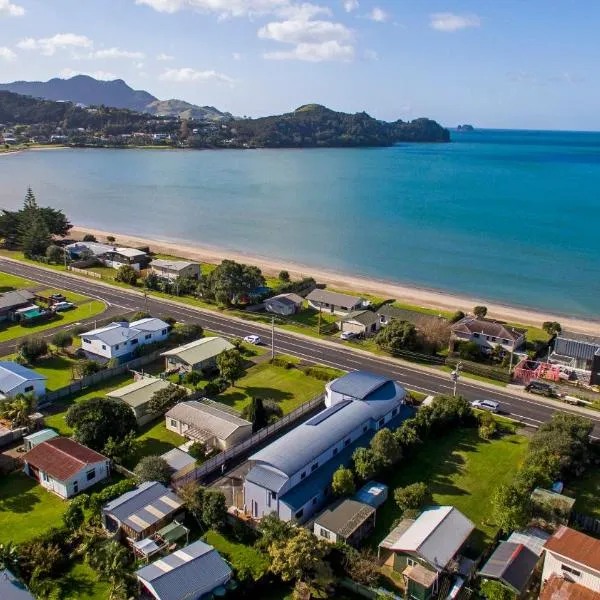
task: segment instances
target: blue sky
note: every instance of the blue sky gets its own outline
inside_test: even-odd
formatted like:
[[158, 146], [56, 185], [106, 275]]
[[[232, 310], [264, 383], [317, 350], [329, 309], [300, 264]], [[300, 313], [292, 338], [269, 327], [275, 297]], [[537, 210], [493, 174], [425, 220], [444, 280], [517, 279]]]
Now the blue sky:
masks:
[[258, 116], [289, 111], [303, 103], [316, 102], [347, 112], [366, 111], [376, 117], [390, 120], [430, 116], [449, 126], [467, 122], [482, 127], [600, 130], [600, 80], [598, 76], [600, 3], [554, 0], [297, 0], [0, 0], [0, 81], [41, 80], [83, 72], [107, 79], [121, 78], [137, 89], [145, 89], [162, 99], [175, 97], [242, 115]]

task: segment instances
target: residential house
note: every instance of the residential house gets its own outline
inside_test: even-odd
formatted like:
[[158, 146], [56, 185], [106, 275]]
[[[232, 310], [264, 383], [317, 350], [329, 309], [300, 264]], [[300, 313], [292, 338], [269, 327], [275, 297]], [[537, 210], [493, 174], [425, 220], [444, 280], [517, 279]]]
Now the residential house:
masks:
[[2, 569], [0, 572], [0, 600], [35, 600], [35, 598], [28, 590], [26, 586], [7, 569]]
[[545, 544], [545, 553], [542, 577], [542, 596], [546, 586], [552, 577], [563, 579], [599, 594], [600, 594], [600, 540], [565, 526], [560, 526]]
[[28, 435], [23, 438], [24, 443], [24, 447], [25, 453], [32, 449], [36, 446], [41, 443], [58, 437], [58, 433], [52, 429], [47, 428]]
[[457, 556], [475, 528], [474, 524], [453, 506], [436, 506], [424, 510], [417, 519], [403, 519], [379, 545], [380, 560], [395, 571], [402, 574], [406, 585], [407, 597], [419, 600], [427, 600], [437, 593], [443, 575], [451, 573], [458, 564]]
[[525, 592], [535, 568], [539, 560], [539, 556], [523, 544], [506, 541], [502, 541], [497, 547], [480, 571], [479, 576], [485, 580], [494, 580], [504, 584], [514, 595], [519, 596]]
[[374, 311], [367, 310], [353, 312], [344, 317], [337, 322], [338, 327], [342, 333], [348, 332], [363, 337], [367, 337], [375, 334], [380, 329], [381, 325], [380, 319]]
[[190, 440], [201, 442], [209, 447], [226, 450], [244, 441], [252, 435], [252, 423], [243, 419], [236, 413], [231, 410], [227, 410], [222, 404], [205, 399], [201, 401], [192, 400], [178, 403], [166, 413], [166, 428], [179, 434]]
[[307, 295], [306, 299], [312, 308], [333, 314], [344, 316], [362, 309], [364, 301], [362, 298], [353, 296], [346, 294], [316, 288]]
[[600, 337], [581, 334], [567, 331], [560, 332], [554, 341], [553, 349], [549, 357], [549, 362], [555, 364], [563, 365], [581, 373], [585, 379], [589, 378], [589, 383], [593, 385], [600, 385]]
[[146, 424], [161, 415], [150, 412], [148, 406], [154, 394], [159, 391], [167, 388], [173, 384], [165, 379], [144, 375], [129, 385], [119, 388], [107, 393], [107, 397], [118, 400], [128, 405], [134, 413], [137, 423], [141, 426]]
[[217, 356], [223, 352], [234, 348], [233, 344], [221, 337], [205, 337], [162, 353], [166, 360], [165, 370], [168, 372], [177, 371], [183, 372], [196, 371], [210, 371], [216, 369], [217, 365], [216, 360]]
[[179, 277], [184, 277], [188, 278], [199, 279], [201, 274], [200, 264], [195, 262], [173, 260], [155, 259], [150, 264], [150, 268], [153, 273], [162, 278], [173, 280]]
[[357, 371], [345, 375], [327, 384], [325, 398], [325, 409], [276, 440], [250, 457], [252, 467], [244, 478], [244, 504], [256, 520], [270, 513], [276, 513], [281, 520], [305, 522], [327, 502], [331, 493], [330, 485], [333, 474], [340, 465], [349, 465], [354, 449], [367, 445], [378, 430], [385, 427], [395, 428], [409, 414], [405, 404], [406, 392], [396, 381], [375, 374]]
[[266, 311], [283, 316], [288, 316], [300, 311], [303, 307], [304, 299], [296, 293], [285, 293], [266, 299], [264, 303]]
[[315, 517], [313, 531], [316, 536], [331, 543], [344, 542], [352, 546], [358, 546], [361, 540], [370, 534], [375, 527], [376, 509], [370, 505], [351, 499], [341, 499]]
[[92, 257], [101, 260], [105, 254], [113, 250], [114, 249], [114, 245], [105, 244], [96, 242], [91, 242], [79, 241], [65, 246], [65, 250], [68, 252], [71, 259], [78, 260], [86, 259]]
[[223, 586], [232, 578], [232, 570], [228, 564], [213, 547], [199, 540], [140, 569], [136, 573], [143, 594], [148, 594], [157, 600], [196, 600], [211, 597], [213, 591], [222, 588], [222, 595], [226, 594]]
[[184, 503], [179, 497], [159, 482], [145, 482], [133, 490], [122, 495], [102, 506], [102, 525], [110, 534], [123, 536], [132, 542], [139, 541], [148, 537], [159, 530], [164, 526], [175, 520], [181, 521], [184, 516]]
[[35, 371], [15, 362], [7, 361], [2, 361], [0, 364], [0, 397], [13, 397], [19, 394], [33, 394], [38, 398], [44, 396], [46, 392], [46, 383], [47, 377]]
[[372, 481], [367, 483], [354, 495], [354, 499], [358, 501], [369, 505], [377, 509], [388, 499], [388, 486], [377, 482]]
[[126, 265], [130, 266], [137, 271], [139, 271], [147, 266], [150, 261], [150, 258], [146, 252], [134, 248], [120, 247], [114, 247], [103, 255], [102, 262], [107, 266], [117, 269]]
[[110, 473], [110, 460], [101, 454], [68, 438], [60, 437], [55, 437], [39, 444], [23, 455], [24, 471], [39, 482], [43, 487], [53, 492], [65, 500], [107, 478]]
[[168, 338], [169, 330], [169, 325], [160, 319], [151, 317], [130, 322], [114, 322], [104, 327], [92, 330], [80, 335], [82, 341], [81, 348], [89, 357], [94, 359], [103, 358], [108, 360], [117, 359], [123, 361], [131, 359], [139, 346], [164, 341]]
[[488, 353], [498, 346], [508, 352], [512, 352], [518, 349], [524, 344], [526, 337], [526, 332], [522, 330], [497, 322], [472, 316], [467, 316], [451, 326], [452, 339], [456, 341], [466, 341], [478, 343], [484, 353]]
[[600, 600], [600, 593], [594, 591], [579, 584], [553, 574], [543, 587], [538, 600]]
[[13, 320], [16, 311], [23, 308], [30, 306], [35, 298], [34, 294], [26, 290], [16, 290], [0, 294], [0, 321]]

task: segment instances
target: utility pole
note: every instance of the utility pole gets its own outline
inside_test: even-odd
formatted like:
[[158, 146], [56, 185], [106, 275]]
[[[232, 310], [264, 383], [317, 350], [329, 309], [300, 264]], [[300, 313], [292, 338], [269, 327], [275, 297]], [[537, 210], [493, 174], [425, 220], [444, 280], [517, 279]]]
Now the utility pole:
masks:
[[64, 267], [66, 271], [67, 269], [67, 249], [65, 248], [63, 248], [64, 263]]
[[147, 293], [148, 292], [144, 291], [144, 295], [145, 309], [146, 314], [148, 311], [148, 300]]
[[276, 358], [275, 357], [275, 344], [274, 340], [275, 330], [275, 320], [274, 316], [272, 316], [271, 323], [271, 349], [272, 359]]
[[453, 396], [456, 397], [457, 391], [457, 385], [459, 377], [460, 377], [459, 372], [462, 366], [462, 362], [458, 362], [456, 366], [454, 371], [452, 371], [451, 376], [453, 383]]
[[319, 304], [318, 322], [318, 335], [320, 335], [321, 331], [321, 305]]

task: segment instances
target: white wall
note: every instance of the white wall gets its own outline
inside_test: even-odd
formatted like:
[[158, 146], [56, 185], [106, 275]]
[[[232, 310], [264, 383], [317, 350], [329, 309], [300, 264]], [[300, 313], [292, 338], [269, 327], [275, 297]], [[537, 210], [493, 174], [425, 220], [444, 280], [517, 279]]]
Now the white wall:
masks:
[[[317, 520], [315, 521], [313, 531], [316, 537], [317, 537], [331, 543], [336, 543], [338, 540], [337, 534], [319, 525]], [[323, 530], [329, 536], [323, 535]]]
[[[595, 592], [600, 593], [600, 573], [596, 572], [589, 568], [567, 559], [556, 555], [546, 550], [542, 578], [544, 584], [553, 574], [567, 579], [583, 586]], [[579, 572], [579, 576], [570, 572], [562, 570], [563, 565]]]
[[[109, 461], [107, 460], [88, 465], [69, 479], [65, 481], [59, 481], [46, 474], [41, 469], [39, 472], [39, 481], [42, 487], [55, 493], [63, 498], [69, 498], [83, 491], [108, 477], [109, 473]], [[96, 471], [94, 477], [88, 481], [87, 477], [87, 473], [92, 470]], [[78, 483], [77, 493], [75, 490], [75, 482]]]
[[286, 305], [282, 304], [278, 301], [274, 301], [266, 300], [265, 303], [266, 310], [273, 313], [286, 316], [294, 314], [295, 310], [294, 306]]
[[91, 353], [107, 358], [117, 358], [128, 355], [133, 352], [139, 346], [155, 342], [164, 341], [168, 336], [168, 332], [162, 335], [162, 330], [154, 332], [142, 332], [136, 336], [124, 342], [111, 346], [92, 336], [87, 339], [86, 334], [82, 334], [81, 339], [81, 345], [82, 349]]
[[[6, 394], [8, 396], [15, 396], [21, 393], [25, 394], [29, 393], [33, 393], [37, 397], [42, 397], [46, 392], [46, 384], [45, 380], [34, 380], [32, 381], [27, 381], [23, 382]], [[27, 389], [31, 387], [34, 389]]]

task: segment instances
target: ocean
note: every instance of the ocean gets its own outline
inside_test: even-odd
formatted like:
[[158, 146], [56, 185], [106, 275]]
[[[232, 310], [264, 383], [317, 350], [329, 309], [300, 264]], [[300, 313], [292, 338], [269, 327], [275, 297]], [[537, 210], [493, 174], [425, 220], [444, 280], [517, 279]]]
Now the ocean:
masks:
[[436, 289], [575, 316], [596, 318], [600, 317], [600, 133], [480, 130], [453, 134], [450, 144], [403, 144], [388, 148], [336, 149], [182, 151], [124, 150], [71, 150], [28, 152], [0, 157], [0, 207], [12, 209], [20, 205], [28, 185], [32, 186], [40, 204], [62, 208], [74, 223], [105, 230], [211, 246], [405, 284]]

